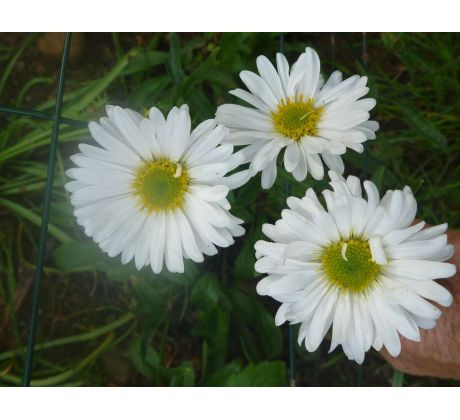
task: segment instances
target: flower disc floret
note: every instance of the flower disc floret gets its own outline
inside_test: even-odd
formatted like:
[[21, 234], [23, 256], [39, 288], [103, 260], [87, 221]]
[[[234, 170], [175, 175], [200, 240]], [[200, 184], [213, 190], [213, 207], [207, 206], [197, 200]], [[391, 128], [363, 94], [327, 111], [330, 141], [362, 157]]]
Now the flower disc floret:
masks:
[[317, 125], [321, 117], [323, 111], [322, 107], [315, 107], [312, 97], [305, 100], [301, 94], [299, 97], [293, 100], [289, 98], [281, 100], [277, 107], [277, 110], [272, 112], [273, 121], [277, 131], [286, 137], [298, 142], [305, 136], [314, 136], [317, 132]]
[[173, 210], [182, 207], [184, 202], [184, 195], [187, 190], [189, 179], [185, 167], [180, 164], [177, 164], [168, 159], [158, 159], [158, 160], [146, 162], [138, 171], [133, 183], [133, 187], [143, 209], [151, 213], [160, 211]]
[[321, 257], [321, 262], [326, 276], [326, 280], [336, 286], [344, 292], [357, 293], [363, 293], [370, 289], [377, 281], [380, 270], [380, 266], [372, 260], [371, 252], [368, 241], [361, 239], [352, 239], [332, 243], [326, 247]]

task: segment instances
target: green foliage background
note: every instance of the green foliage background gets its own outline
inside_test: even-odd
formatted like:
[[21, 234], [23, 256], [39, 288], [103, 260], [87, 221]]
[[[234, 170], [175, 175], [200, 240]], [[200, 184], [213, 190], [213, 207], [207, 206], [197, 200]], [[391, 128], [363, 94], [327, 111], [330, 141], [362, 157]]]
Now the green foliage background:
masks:
[[[48, 254], [43, 285], [38, 341], [32, 385], [287, 386], [287, 329], [274, 327], [275, 301], [256, 296], [253, 245], [261, 236], [261, 224], [276, 220], [284, 206], [284, 183], [292, 183], [292, 195], [301, 196], [312, 181], [298, 183], [281, 169], [276, 184], [269, 192], [261, 190], [259, 176], [231, 194], [232, 212], [246, 221], [247, 234], [231, 247], [198, 265], [188, 263], [184, 275], [153, 275], [148, 268], [138, 273], [133, 264], [122, 266], [118, 259], [107, 258], [76, 224], [64, 185], [66, 181], [64, 170], [71, 166], [69, 156], [76, 152], [78, 143], [89, 140], [88, 130], [62, 125], [49, 233]], [[433, 224], [449, 221], [451, 227], [459, 227], [460, 181], [458, 132], [460, 128], [460, 39], [458, 34], [367, 34], [366, 67], [362, 55], [362, 34], [290, 34], [285, 35], [285, 52], [292, 63], [308, 44], [321, 54], [323, 74], [338, 67], [345, 75], [368, 74], [372, 97], [378, 99], [374, 117], [382, 124], [376, 141], [367, 143], [368, 157], [349, 151], [346, 156], [347, 172], [363, 176], [371, 173], [375, 182], [384, 189], [412, 186], [419, 203], [419, 217]], [[232, 33], [180, 34], [114, 34], [87, 34], [82, 55], [69, 64], [63, 110], [63, 116], [89, 122], [103, 115], [106, 102], [142, 111], [154, 105], [166, 111], [173, 105], [189, 104], [194, 124], [213, 116], [218, 104], [235, 101], [226, 91], [241, 85], [237, 75], [243, 69], [255, 70], [255, 57], [265, 53], [272, 61], [279, 48], [279, 34]], [[34, 270], [51, 126], [49, 122], [3, 114], [0, 120], [0, 385], [19, 385], [24, 363], [23, 348], [29, 319], [31, 283]], [[11, 36], [0, 35], [0, 104], [52, 112], [59, 59], [42, 57], [35, 47], [39, 34]], [[456, 382], [403, 376], [386, 364], [377, 353], [369, 353], [361, 370], [338, 350], [329, 355], [327, 341], [314, 354], [297, 347], [297, 385], [452, 385]], [[322, 190], [326, 182], [314, 186]]]

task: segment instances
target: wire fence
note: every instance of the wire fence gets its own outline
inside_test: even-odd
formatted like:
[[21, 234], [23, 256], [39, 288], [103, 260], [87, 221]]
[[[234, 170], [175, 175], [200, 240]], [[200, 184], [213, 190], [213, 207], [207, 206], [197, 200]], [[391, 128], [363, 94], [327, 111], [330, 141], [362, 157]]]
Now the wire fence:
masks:
[[[30, 386], [37, 329], [39, 318], [40, 296], [46, 250], [54, 173], [60, 125], [64, 124], [81, 128], [87, 127], [87, 122], [67, 118], [61, 115], [69, 55], [71, 46], [72, 34], [68, 32], [65, 37], [58, 80], [55, 106], [52, 114], [44, 112], [0, 105], [0, 112], [43, 119], [52, 122], [52, 126], [45, 187], [36, 266], [33, 283], [32, 302], [30, 320], [28, 326], [28, 335], [24, 369], [22, 381], [23, 386]], [[288, 350], [289, 382], [290, 386], [296, 386], [296, 347], [294, 326], [288, 325]], [[363, 32], [361, 42], [362, 46], [360, 56], [356, 54], [367, 72], [368, 53], [367, 48], [367, 35]], [[330, 38], [330, 54], [331, 68], [334, 68], [336, 56], [336, 33], [331, 33]], [[363, 177], [368, 178], [368, 150], [365, 145], [363, 156]], [[358, 365], [357, 385], [361, 387], [364, 383], [364, 370], [363, 365]], [[279, 51], [284, 54], [285, 46], [285, 33], [280, 33], [279, 38]], [[285, 197], [289, 197], [291, 190], [291, 184], [285, 183]]]

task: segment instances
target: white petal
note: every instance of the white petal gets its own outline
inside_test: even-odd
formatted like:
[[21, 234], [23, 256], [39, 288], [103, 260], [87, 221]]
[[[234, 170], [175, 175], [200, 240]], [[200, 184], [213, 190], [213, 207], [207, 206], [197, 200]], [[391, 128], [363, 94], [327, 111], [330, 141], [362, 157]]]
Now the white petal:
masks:
[[189, 145], [190, 139], [191, 122], [189, 113], [184, 109], [173, 108], [170, 112], [167, 119], [167, 128], [169, 136], [169, 158], [174, 161], [179, 161]]
[[157, 274], [161, 272], [163, 265], [163, 261], [165, 252], [166, 244], [166, 237], [167, 233], [166, 228], [166, 218], [165, 213], [161, 212], [155, 215], [155, 222], [153, 226], [150, 247], [150, 263], [153, 271]]
[[240, 77], [243, 82], [248, 88], [254, 96], [258, 97], [271, 109], [275, 109], [277, 104], [277, 100], [274, 94], [265, 81], [259, 76], [254, 73], [247, 71], [243, 71], [240, 73]]
[[316, 311], [313, 316], [307, 338], [309, 346], [309, 351], [315, 351], [319, 346], [325, 335], [331, 326], [335, 313], [335, 308], [338, 296], [338, 292], [336, 291], [327, 295], [324, 297], [320, 307]]
[[306, 47], [306, 71], [305, 76], [302, 87], [302, 92], [305, 96], [310, 98], [314, 96], [317, 90], [320, 73], [320, 61], [318, 55], [312, 48]]
[[456, 273], [456, 266], [448, 263], [419, 260], [392, 260], [387, 266], [387, 270], [396, 275], [423, 280], [428, 280], [442, 278], [448, 278], [452, 276]]
[[380, 265], [384, 265], [387, 264], [387, 259], [382, 243], [381, 237], [379, 236], [374, 236], [369, 239], [369, 245], [371, 252], [373, 261]]
[[314, 179], [319, 180], [323, 179], [324, 175], [324, 168], [320, 158], [318, 154], [306, 154], [307, 163], [309, 170], [312, 175]]
[[292, 172], [295, 168], [297, 165], [299, 161], [301, 152], [296, 142], [292, 142], [291, 144], [287, 146], [284, 155], [284, 165], [287, 172]]
[[245, 101], [256, 108], [266, 113], [270, 113], [271, 111], [270, 107], [260, 99], [252, 94], [242, 89], [237, 89], [229, 91], [229, 93]]
[[273, 160], [263, 169], [261, 179], [261, 185], [263, 189], [268, 189], [272, 187], [276, 179], [277, 173], [277, 165], [276, 160]]
[[322, 152], [322, 157], [325, 163], [328, 167], [330, 169], [335, 171], [340, 174], [343, 174], [344, 170], [344, 165], [342, 160], [340, 156], [334, 155], [331, 154], [327, 152]]
[[283, 88], [283, 89], [285, 96], [288, 96], [287, 87], [288, 82], [289, 78], [289, 65], [287, 60], [283, 54], [277, 52], [276, 56], [277, 68], [278, 72]]
[[285, 95], [282, 86], [281, 81], [275, 69], [269, 60], [264, 56], [259, 56], [256, 61], [259, 73], [262, 78], [270, 88], [279, 103], [283, 99]]
[[120, 158], [124, 158], [127, 160], [137, 164], [140, 162], [139, 156], [134, 153], [131, 149], [126, 146], [119, 140], [114, 137], [96, 123], [91, 122], [87, 125], [94, 139], [103, 147], [107, 150], [111, 152], [116, 156]]
[[226, 186], [230, 189], [234, 189], [238, 188], [248, 182], [251, 177], [251, 171], [248, 169], [233, 174], [224, 178], [220, 179], [220, 184], [222, 184]]
[[171, 272], [177, 272], [182, 273], [184, 270], [181, 241], [180, 234], [176, 221], [172, 212], [166, 212], [166, 227], [167, 231], [166, 238], [165, 261], [168, 269]]
[[184, 253], [191, 259], [196, 262], [201, 262], [205, 259], [202, 254], [198, 248], [196, 242], [193, 232], [187, 219], [183, 213], [181, 209], [177, 209], [174, 213], [181, 239], [181, 241]]

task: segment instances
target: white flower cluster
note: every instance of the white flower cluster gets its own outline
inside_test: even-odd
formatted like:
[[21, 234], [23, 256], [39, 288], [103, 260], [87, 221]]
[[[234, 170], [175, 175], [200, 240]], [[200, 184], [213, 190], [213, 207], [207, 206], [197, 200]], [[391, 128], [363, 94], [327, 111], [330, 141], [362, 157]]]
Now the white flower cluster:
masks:
[[299, 340], [310, 351], [315, 351], [332, 326], [331, 351], [340, 344], [349, 358], [361, 363], [370, 347], [380, 350], [384, 345], [393, 357], [400, 353], [400, 335], [412, 340], [420, 340], [419, 328], [433, 328], [442, 311], [427, 300], [446, 306], [452, 304], [452, 295], [433, 280], [454, 276], [455, 265], [444, 262], [453, 256], [453, 247], [447, 243], [446, 224], [424, 229], [424, 222], [414, 223], [417, 205], [411, 189], [388, 191], [381, 199], [375, 184], [350, 176], [343, 178], [344, 164], [341, 157], [348, 148], [362, 153], [364, 141], [375, 139], [378, 123], [369, 120], [369, 111], [377, 104], [373, 98], [363, 98], [369, 91], [366, 77], [354, 76], [344, 80], [337, 70], [325, 81], [320, 74], [320, 61], [315, 51], [308, 47], [291, 67], [282, 53], [276, 55], [276, 68], [264, 55], [257, 58], [258, 74], [243, 70], [240, 75], [248, 90], [237, 89], [230, 92], [252, 107], [224, 103], [217, 110], [215, 120], [204, 121], [192, 130], [188, 107], [173, 108], [166, 117], [156, 108], [151, 108], [148, 118], [117, 106], [107, 106], [107, 116], [89, 124], [89, 129], [98, 146], [80, 143], [80, 153], [71, 158], [76, 166], [66, 172], [72, 180], [66, 184], [77, 221], [109, 257], [120, 255], [123, 264], [133, 260], [138, 270], [148, 265], [157, 274], [165, 267], [172, 272], [184, 272], [184, 259], [202, 262], [205, 255], [215, 255], [218, 247], [227, 247], [234, 243], [234, 237], [243, 235], [242, 220], [232, 215], [227, 195], [261, 171], [262, 188], [270, 188], [276, 180], [278, 155], [283, 151], [284, 168], [298, 181], [304, 180], [309, 172], [316, 181], [324, 177], [324, 163], [329, 169], [331, 190], [322, 191], [322, 198], [309, 188], [303, 198], [289, 197], [279, 220], [263, 226], [263, 232], [271, 240], [256, 242], [256, 270], [265, 275], [257, 285], [258, 294], [271, 296], [281, 303], [276, 316], [277, 326], [286, 321], [300, 325]]

